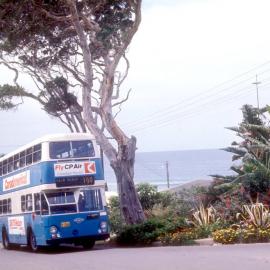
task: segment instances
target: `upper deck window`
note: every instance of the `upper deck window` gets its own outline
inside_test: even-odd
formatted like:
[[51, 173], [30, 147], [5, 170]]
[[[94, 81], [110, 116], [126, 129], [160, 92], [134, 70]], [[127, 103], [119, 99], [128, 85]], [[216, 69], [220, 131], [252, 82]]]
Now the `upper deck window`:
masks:
[[0, 163], [0, 176], [7, 174], [20, 169], [38, 162], [41, 160], [41, 144], [37, 144], [29, 148], [6, 159], [1, 162]]
[[50, 149], [50, 158], [53, 159], [57, 159], [76, 158], [89, 157], [93, 157], [95, 154], [92, 142], [89, 140], [83, 140], [81, 141], [69, 141], [55, 142], [51, 142], [49, 147]]

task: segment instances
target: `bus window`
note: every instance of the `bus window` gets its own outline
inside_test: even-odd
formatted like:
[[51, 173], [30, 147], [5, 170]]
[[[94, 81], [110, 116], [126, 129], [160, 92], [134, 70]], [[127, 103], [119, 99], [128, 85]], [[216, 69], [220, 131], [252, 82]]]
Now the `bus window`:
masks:
[[26, 165], [28, 165], [32, 164], [33, 160], [33, 156], [32, 153], [33, 151], [32, 146], [30, 149], [29, 147], [26, 151]]
[[3, 163], [3, 174], [7, 174], [7, 165], [8, 161], [6, 160], [4, 160]]
[[74, 194], [73, 192], [57, 192], [55, 193], [47, 193], [46, 195], [50, 205], [53, 204], [62, 204], [71, 203], [75, 203], [75, 199]]
[[45, 198], [44, 194], [41, 194], [41, 214], [43, 215], [47, 215], [49, 214], [49, 210], [47, 202]]
[[67, 158], [71, 157], [71, 151], [70, 142], [51, 142], [50, 145], [50, 158], [55, 159]]
[[16, 154], [14, 157], [14, 170], [15, 170], [19, 169], [20, 165], [19, 167], [20, 163], [19, 158], [19, 154]]
[[33, 151], [34, 149], [33, 156], [33, 162], [37, 162], [41, 160], [41, 144], [37, 144], [39, 145], [35, 145]]
[[85, 189], [80, 191], [79, 199], [78, 204], [80, 213], [81, 212], [87, 211], [91, 211], [102, 210], [103, 208], [100, 190], [96, 189], [92, 190], [88, 189]]
[[35, 193], [34, 196], [34, 202], [35, 212], [36, 214], [40, 214], [40, 211], [41, 207], [40, 209], [41, 204], [40, 195], [39, 193]]
[[51, 214], [55, 214], [72, 213], [76, 213], [77, 211], [76, 204], [62, 204], [64, 205], [60, 205], [50, 206]]
[[3, 199], [3, 214], [6, 214], [8, 209], [8, 203], [6, 198], [4, 201]]
[[13, 164], [14, 166], [13, 161], [13, 157], [10, 157], [8, 160], [8, 172], [12, 172], [14, 167]]
[[24, 212], [26, 211], [26, 204], [25, 195], [22, 195], [21, 198], [21, 211]]
[[9, 198], [7, 202], [7, 212], [10, 213], [12, 212], [11, 203], [11, 199]]
[[32, 194], [27, 194], [25, 198], [25, 205], [26, 211], [32, 211], [33, 209], [32, 198]]
[[21, 168], [25, 166], [26, 162], [25, 160], [26, 156], [26, 155], [25, 151], [23, 151], [19, 154], [20, 158], [20, 166]]
[[93, 146], [91, 141], [72, 141], [72, 143], [73, 157], [77, 158], [84, 157], [91, 157], [95, 155]]
[[73, 213], [78, 211], [77, 210], [74, 194], [73, 192], [57, 192], [53, 193], [46, 193], [46, 196], [48, 200], [50, 206], [50, 210], [51, 214], [52, 214]]
[[50, 158], [53, 159], [77, 158], [86, 157], [91, 157], [95, 156], [94, 148], [92, 142], [89, 140], [84, 140], [80, 141], [75, 141], [55, 142], [51, 142], [50, 145]]

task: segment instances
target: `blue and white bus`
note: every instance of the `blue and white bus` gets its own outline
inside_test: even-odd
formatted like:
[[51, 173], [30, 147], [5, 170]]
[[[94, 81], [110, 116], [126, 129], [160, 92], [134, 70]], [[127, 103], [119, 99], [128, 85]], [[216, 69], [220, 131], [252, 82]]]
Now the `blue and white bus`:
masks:
[[109, 237], [108, 218], [106, 209], [105, 190], [105, 185], [102, 160], [100, 154], [100, 150], [91, 134], [73, 133], [65, 134], [49, 135], [34, 141], [0, 158], [0, 238], [4, 248], [9, 249], [13, 244], [27, 245], [35, 252], [39, 246], [51, 246], [63, 243], [71, 243], [89, 248], [93, 247], [96, 240], [104, 240]]

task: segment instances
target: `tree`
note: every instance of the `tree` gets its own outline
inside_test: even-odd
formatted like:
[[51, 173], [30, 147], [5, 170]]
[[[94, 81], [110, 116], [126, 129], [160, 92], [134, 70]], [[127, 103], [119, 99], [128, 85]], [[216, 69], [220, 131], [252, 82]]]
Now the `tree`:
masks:
[[244, 105], [242, 108], [243, 116], [243, 120], [238, 127], [228, 128], [236, 133], [243, 140], [240, 142], [233, 142], [231, 146], [223, 149], [234, 154], [232, 160], [240, 160], [240, 164], [230, 167], [237, 174], [234, 176], [215, 176], [216, 179], [222, 179], [222, 184], [216, 186], [219, 188], [225, 188], [225, 192], [230, 192], [231, 189], [236, 188], [241, 190], [254, 200], [256, 200], [259, 195], [263, 201], [267, 199], [267, 203], [269, 203], [270, 181], [270, 140], [269, 111], [269, 107], [264, 108], [258, 112], [258, 110], [250, 105]]
[[[127, 136], [117, 123], [115, 118], [121, 108], [122, 103], [128, 99], [129, 91], [124, 98], [120, 92], [120, 88], [128, 74], [129, 62], [126, 56], [126, 51], [139, 26], [141, 19], [141, 0], [101, 0], [97, 1], [91, 0], [30, 0], [0, 0], [0, 61], [15, 72], [14, 85], [5, 85], [0, 88], [0, 106], [4, 109], [12, 108], [17, 105], [13, 97], [29, 97], [37, 100], [48, 113], [59, 118], [68, 125], [70, 129], [76, 131], [88, 129], [95, 137], [108, 159], [115, 173], [120, 197], [120, 207], [126, 222], [130, 224], [142, 222], [145, 218], [133, 183], [136, 145], [136, 138]], [[19, 72], [27, 73], [35, 82], [38, 90], [26, 90], [18, 84]]]

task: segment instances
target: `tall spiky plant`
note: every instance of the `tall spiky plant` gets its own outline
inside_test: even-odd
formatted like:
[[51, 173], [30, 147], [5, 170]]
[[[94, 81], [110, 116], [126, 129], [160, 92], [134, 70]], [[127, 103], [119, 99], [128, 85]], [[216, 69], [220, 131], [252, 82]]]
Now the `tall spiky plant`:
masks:
[[216, 213], [216, 209], [212, 206], [207, 207], [207, 208], [201, 203], [194, 213], [193, 214], [193, 219], [195, 219], [191, 222], [197, 227], [207, 226], [211, 224], [216, 222], [218, 219]]
[[261, 203], [257, 202], [250, 205], [243, 205], [242, 213], [238, 213], [238, 218], [243, 220], [243, 221], [248, 223], [252, 225], [253, 227], [266, 229], [270, 228], [270, 213], [268, 208]]
[[236, 134], [243, 140], [239, 142], [233, 142], [230, 147], [223, 149], [224, 150], [234, 154], [232, 158], [233, 161], [238, 160], [240, 161], [238, 165], [234, 165], [230, 168], [237, 174], [233, 177], [220, 177], [223, 181], [219, 188], [226, 186], [229, 190], [233, 188], [237, 188], [241, 185], [248, 194], [254, 199], [256, 199], [258, 195], [265, 195], [269, 192], [270, 188], [270, 140], [269, 111], [269, 107], [266, 107], [259, 111], [250, 105], [244, 105], [242, 108], [243, 116], [243, 120], [238, 127], [233, 127], [227, 128], [237, 133]]

